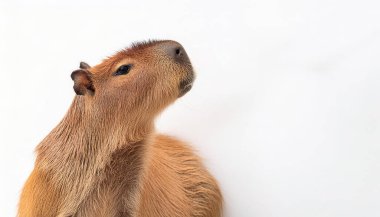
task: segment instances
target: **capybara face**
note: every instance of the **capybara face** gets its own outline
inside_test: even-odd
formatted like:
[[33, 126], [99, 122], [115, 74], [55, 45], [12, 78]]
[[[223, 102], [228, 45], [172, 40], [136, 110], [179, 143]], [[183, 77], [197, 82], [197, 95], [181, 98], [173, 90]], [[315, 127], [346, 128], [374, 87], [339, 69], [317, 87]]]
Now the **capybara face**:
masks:
[[126, 49], [118, 52], [114, 55], [106, 59], [98, 65], [91, 67], [84, 63], [81, 63], [81, 69], [77, 70], [72, 73], [72, 78], [74, 81], [74, 89], [78, 95], [84, 95], [78, 97], [86, 97], [86, 103], [89, 103], [98, 110], [110, 112], [123, 112], [138, 110], [142, 110], [147, 114], [155, 115], [168, 105], [191, 89], [192, 83], [194, 79], [194, 73], [189, 59], [183, 47], [178, 43], [174, 41], [148, 41], [150, 42], [137, 43]]

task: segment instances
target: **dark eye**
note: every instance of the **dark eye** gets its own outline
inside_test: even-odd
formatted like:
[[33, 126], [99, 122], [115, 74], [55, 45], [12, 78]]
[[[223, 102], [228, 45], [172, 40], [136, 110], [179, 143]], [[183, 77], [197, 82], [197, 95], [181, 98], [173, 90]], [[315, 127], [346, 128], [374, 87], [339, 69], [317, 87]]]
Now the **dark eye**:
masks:
[[132, 67], [132, 65], [130, 64], [126, 64], [128, 65], [124, 65], [120, 66], [114, 74], [116, 76], [120, 75], [124, 75], [128, 73]]

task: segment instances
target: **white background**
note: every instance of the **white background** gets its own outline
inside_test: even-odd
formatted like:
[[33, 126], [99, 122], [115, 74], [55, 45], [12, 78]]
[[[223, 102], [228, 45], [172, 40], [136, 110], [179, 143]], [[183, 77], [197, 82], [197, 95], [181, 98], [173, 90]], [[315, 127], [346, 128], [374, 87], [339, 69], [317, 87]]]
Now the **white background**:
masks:
[[135, 41], [150, 39], [173, 39], [181, 42], [186, 49], [198, 74], [194, 87], [187, 95], [179, 100], [161, 115], [157, 123], [158, 130], [190, 142], [204, 159], [207, 166], [220, 182], [225, 200], [225, 216], [250, 217], [315, 217], [380, 216], [380, 1], [318, 0], [192, 1], [74, 1], [25, 1], [0, 1], [0, 217], [15, 216], [17, 203], [21, 188], [33, 166], [35, 147], [63, 117], [74, 96], [70, 75], [82, 60], [96, 65], [105, 57]]

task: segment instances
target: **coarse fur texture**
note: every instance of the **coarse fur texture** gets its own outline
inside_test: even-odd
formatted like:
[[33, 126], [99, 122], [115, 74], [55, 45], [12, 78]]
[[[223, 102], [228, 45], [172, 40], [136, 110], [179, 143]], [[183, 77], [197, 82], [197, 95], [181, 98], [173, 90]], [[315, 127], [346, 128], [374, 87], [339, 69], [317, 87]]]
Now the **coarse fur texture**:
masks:
[[[36, 149], [37, 156], [34, 169], [25, 184], [21, 194], [18, 212], [18, 217], [83, 216], [118, 217], [124, 216], [143, 217], [152, 217], [156, 216], [169, 217], [175, 216], [182, 217], [221, 216], [222, 204], [222, 196], [216, 181], [203, 166], [200, 160], [186, 144], [168, 136], [156, 134], [154, 128], [154, 119], [161, 111], [190, 89], [194, 78], [194, 74], [191, 64], [183, 47], [175, 41], [150, 41], [134, 44], [129, 48], [118, 52], [92, 68], [86, 63], [80, 63], [80, 68], [72, 73], [76, 95], [64, 119], [46, 136]], [[120, 66], [128, 64], [132, 67], [126, 75], [114, 76]]]

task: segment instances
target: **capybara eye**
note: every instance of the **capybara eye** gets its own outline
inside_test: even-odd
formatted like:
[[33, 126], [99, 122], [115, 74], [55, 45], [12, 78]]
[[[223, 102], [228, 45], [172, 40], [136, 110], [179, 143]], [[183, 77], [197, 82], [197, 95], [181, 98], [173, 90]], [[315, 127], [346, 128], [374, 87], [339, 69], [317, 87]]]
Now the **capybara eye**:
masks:
[[120, 75], [124, 75], [128, 73], [132, 67], [132, 65], [130, 64], [126, 64], [128, 65], [124, 65], [120, 66], [114, 74], [116, 76]]

